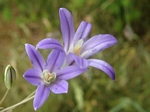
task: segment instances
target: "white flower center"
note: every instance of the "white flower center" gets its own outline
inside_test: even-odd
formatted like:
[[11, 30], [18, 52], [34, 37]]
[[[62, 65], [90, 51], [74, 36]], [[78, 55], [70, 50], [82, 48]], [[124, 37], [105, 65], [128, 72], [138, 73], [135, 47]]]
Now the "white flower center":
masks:
[[69, 52], [71, 52], [79, 56], [80, 56], [83, 43], [84, 43], [83, 39], [79, 39], [75, 44], [75, 45], [72, 44], [69, 50]]
[[50, 83], [55, 81], [56, 77], [56, 73], [55, 72], [51, 73], [47, 70], [44, 70], [42, 76], [42, 77], [45, 83], [46, 81], [46, 84], [50, 84]]

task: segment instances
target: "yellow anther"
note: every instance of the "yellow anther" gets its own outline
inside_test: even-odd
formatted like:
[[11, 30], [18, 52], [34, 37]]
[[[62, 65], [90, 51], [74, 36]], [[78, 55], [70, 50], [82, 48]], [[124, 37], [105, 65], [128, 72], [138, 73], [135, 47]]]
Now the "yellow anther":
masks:
[[81, 51], [82, 46], [81, 48], [81, 46], [76, 46], [73, 51], [74, 53], [75, 54], [79, 56]]
[[81, 53], [82, 46], [84, 41], [82, 40], [84, 39], [79, 39], [76, 43], [73, 50], [73, 53], [79, 56]]

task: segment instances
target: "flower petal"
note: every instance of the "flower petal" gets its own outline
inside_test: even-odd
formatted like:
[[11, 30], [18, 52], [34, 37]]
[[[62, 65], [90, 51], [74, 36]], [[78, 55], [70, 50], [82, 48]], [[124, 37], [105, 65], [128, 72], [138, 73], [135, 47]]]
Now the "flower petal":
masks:
[[67, 57], [67, 60], [66, 60], [69, 65], [70, 63], [70, 65], [75, 61], [78, 66], [82, 69], [83, 69], [87, 68], [89, 64], [87, 60], [72, 53], [69, 53]]
[[114, 70], [109, 64], [104, 61], [96, 59], [88, 59], [89, 63], [89, 66], [91, 66], [99, 69], [106, 73], [108, 75], [109, 75], [110, 78], [112, 78], [112, 80], [115, 80], [115, 74]]
[[57, 75], [58, 80], [59, 79], [68, 80], [73, 78], [81, 74], [87, 70], [88, 69], [81, 69], [76, 65], [71, 65], [73, 66], [68, 66], [60, 70], [56, 73]]
[[69, 49], [69, 47], [73, 38], [74, 34], [74, 26], [72, 16], [70, 12], [66, 9], [64, 8], [60, 8], [59, 12], [61, 25], [61, 29], [63, 37], [64, 47], [65, 51], [67, 52]]
[[43, 49], [54, 49], [62, 51], [64, 51], [62, 46], [59, 41], [53, 38], [48, 38], [41, 40], [36, 46], [36, 48]]
[[55, 82], [49, 86], [49, 88], [53, 93], [58, 94], [67, 93], [68, 91], [68, 82], [64, 80], [59, 80]]
[[83, 44], [83, 47], [81, 51], [82, 53], [86, 51], [88, 51], [84, 56], [84, 58], [87, 58], [105, 49], [112, 46], [117, 43], [117, 39], [113, 36], [109, 34], [101, 34], [94, 36], [87, 41]]
[[25, 48], [28, 56], [29, 57], [31, 62], [32, 62], [32, 66], [33, 65], [35, 69], [42, 71], [44, 70], [44, 66], [45, 62], [41, 54], [38, 50], [35, 49], [35, 47], [29, 44], [25, 44]]
[[39, 73], [41, 72], [35, 69], [30, 69], [26, 71], [23, 76], [28, 82], [36, 86], [40, 85], [42, 80], [40, 75], [42, 75]]
[[83, 21], [82, 21], [79, 26], [75, 34], [73, 40], [75, 44], [79, 39], [85, 39], [89, 34], [91, 30], [92, 26], [90, 23]]
[[65, 57], [65, 53], [57, 50], [53, 50], [49, 55], [47, 59], [47, 67], [49, 71], [50, 69], [50, 72], [56, 71], [56, 70], [60, 69], [64, 61]]
[[50, 92], [49, 88], [46, 87], [42, 85], [39, 85], [37, 88], [34, 99], [34, 103], [33, 104], [35, 111], [42, 106], [49, 96]]

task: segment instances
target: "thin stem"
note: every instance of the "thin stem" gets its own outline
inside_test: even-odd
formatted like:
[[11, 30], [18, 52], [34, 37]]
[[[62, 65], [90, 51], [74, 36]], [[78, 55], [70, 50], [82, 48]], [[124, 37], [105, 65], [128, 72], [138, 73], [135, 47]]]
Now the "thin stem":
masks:
[[[33, 95], [34, 95], [36, 90], [31, 93], [30, 95], [27, 96], [24, 100], [27, 99]], [[23, 101], [23, 100], [22, 100]]]
[[33, 98], [34, 98], [33, 94], [34, 95], [36, 90], [34, 91], [24, 99], [20, 102], [7, 108], [6, 108], [0, 112], [3, 112], [7, 110], [15, 108], [15, 107], [20, 105], [32, 99]]
[[15, 107], [27, 102], [28, 101], [34, 98], [34, 96], [29, 97], [31, 98], [26, 98], [22, 101], [16, 104], [4, 109], [5, 110], [0, 111], [3, 112], [4, 112], [10, 109], [16, 108]]
[[0, 102], [0, 106], [6, 97], [9, 91], [9, 89], [8, 88], [6, 92], [5, 93], [5, 94]]

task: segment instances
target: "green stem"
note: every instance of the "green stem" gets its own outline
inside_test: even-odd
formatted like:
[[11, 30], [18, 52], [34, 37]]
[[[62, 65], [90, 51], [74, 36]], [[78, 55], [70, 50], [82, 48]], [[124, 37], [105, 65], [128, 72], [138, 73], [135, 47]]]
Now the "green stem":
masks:
[[5, 94], [0, 102], [0, 106], [6, 97], [9, 91], [9, 89], [8, 88], [6, 92], [5, 93]]
[[[27, 96], [24, 100], [29, 98], [29, 97], [33, 96], [35, 93], [36, 90], [31, 93], [30, 95]], [[23, 100], [22, 100], [23, 101]]]
[[0, 112], [4, 112], [11, 109], [15, 108], [15, 107], [27, 102], [28, 101], [34, 98], [34, 96], [30, 96], [32, 97], [26, 98], [20, 102], [7, 108], [6, 108]]
[[10, 109], [16, 108], [15, 107], [20, 105], [34, 98], [34, 96], [32, 96], [36, 93], [35, 92], [34, 90], [33, 92], [20, 102], [11, 106], [6, 108], [1, 111], [0, 112], [4, 112]]

